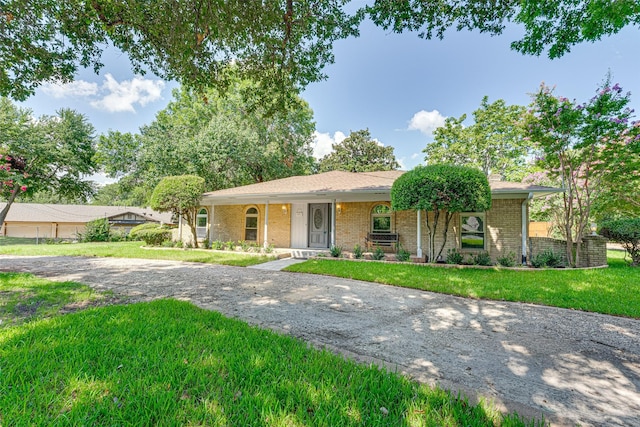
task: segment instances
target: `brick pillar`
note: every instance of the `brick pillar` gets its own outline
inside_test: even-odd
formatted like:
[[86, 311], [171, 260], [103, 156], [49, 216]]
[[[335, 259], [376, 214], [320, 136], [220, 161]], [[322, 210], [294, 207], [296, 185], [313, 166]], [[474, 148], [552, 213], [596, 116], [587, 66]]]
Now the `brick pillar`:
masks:
[[607, 251], [606, 246], [607, 238], [599, 235], [591, 235], [583, 237], [582, 258], [580, 267], [593, 267], [607, 265]]

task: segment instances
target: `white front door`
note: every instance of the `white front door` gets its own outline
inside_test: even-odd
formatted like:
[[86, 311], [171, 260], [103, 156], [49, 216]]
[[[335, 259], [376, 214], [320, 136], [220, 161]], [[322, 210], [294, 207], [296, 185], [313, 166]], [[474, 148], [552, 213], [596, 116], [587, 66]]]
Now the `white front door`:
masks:
[[309, 204], [309, 248], [328, 248], [328, 204]]
[[293, 203], [291, 206], [291, 247], [293, 248], [302, 249], [307, 248], [308, 242], [308, 224], [307, 220], [308, 216], [308, 203]]

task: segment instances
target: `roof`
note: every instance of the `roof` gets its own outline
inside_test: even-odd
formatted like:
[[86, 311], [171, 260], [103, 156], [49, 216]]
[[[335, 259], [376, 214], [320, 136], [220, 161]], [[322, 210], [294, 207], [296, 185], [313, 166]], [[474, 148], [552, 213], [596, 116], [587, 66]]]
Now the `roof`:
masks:
[[[7, 215], [5, 221], [10, 222], [45, 222], [68, 223], [85, 223], [92, 220], [105, 217], [109, 218], [123, 214], [132, 213], [143, 217], [149, 221], [156, 221], [166, 223], [172, 223], [172, 213], [160, 213], [149, 208], [114, 206], [78, 205], [50, 204], [20, 203], [13, 203]], [[7, 205], [4, 203], [0, 203], [0, 209]]]
[[[297, 176], [205, 193], [202, 200], [203, 204], [224, 204], [261, 203], [266, 201], [284, 203], [299, 200], [323, 202], [332, 200], [341, 201], [379, 201], [390, 200], [390, 190], [395, 180], [405, 172], [394, 170], [377, 172], [357, 172], [334, 171], [313, 175]], [[497, 181], [490, 181], [492, 196], [496, 198], [527, 198], [530, 192], [538, 196], [562, 191], [562, 189], [518, 183]]]

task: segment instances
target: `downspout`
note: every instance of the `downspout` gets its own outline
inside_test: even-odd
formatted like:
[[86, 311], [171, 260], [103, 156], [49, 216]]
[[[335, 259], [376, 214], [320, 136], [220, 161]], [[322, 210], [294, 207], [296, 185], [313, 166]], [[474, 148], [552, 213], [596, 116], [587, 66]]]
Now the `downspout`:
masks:
[[527, 213], [528, 201], [533, 198], [533, 194], [534, 193], [530, 192], [525, 200], [524, 199], [521, 206], [522, 208], [522, 265], [526, 267], [527, 261], [527, 237], [528, 239], [527, 233], [528, 217]]

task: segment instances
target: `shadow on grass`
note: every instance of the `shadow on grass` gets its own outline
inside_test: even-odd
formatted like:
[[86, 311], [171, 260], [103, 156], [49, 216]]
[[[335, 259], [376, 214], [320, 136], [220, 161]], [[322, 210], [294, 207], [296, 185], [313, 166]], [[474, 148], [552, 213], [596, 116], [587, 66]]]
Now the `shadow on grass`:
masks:
[[[154, 302], [94, 309], [0, 331], [0, 389], [6, 390], [0, 403], [0, 411], [6, 424], [130, 424], [149, 425], [166, 423], [220, 425], [358, 425], [495, 425], [501, 417], [441, 390], [433, 390], [381, 369], [359, 365], [327, 352], [310, 349], [304, 342], [269, 332], [175, 300], [162, 300]], [[523, 425], [516, 415], [504, 420], [502, 425]]]
[[12, 326], [56, 315], [80, 310], [91, 306], [120, 303], [123, 298], [116, 298], [111, 292], [103, 293], [96, 293], [90, 287], [74, 282], [52, 282], [37, 278], [27, 273], [0, 273], [0, 327]]

